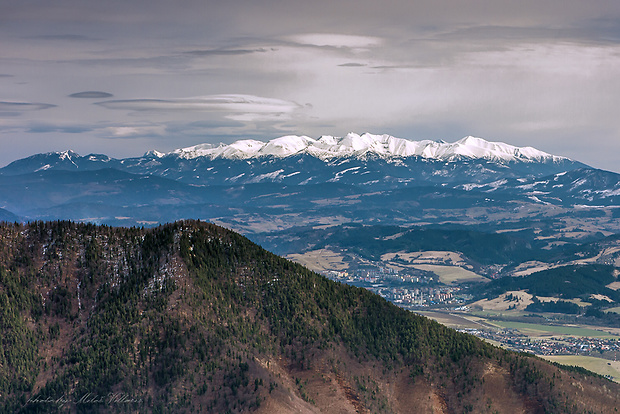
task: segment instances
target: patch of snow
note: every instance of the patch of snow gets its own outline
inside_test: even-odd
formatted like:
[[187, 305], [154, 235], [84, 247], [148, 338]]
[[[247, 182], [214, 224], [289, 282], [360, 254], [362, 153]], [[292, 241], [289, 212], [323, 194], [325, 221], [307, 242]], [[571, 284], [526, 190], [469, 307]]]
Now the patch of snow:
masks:
[[347, 172], [351, 171], [355, 171], [360, 169], [362, 167], [358, 166], [356, 167], [354, 167], [346, 169], [335, 174], [340, 175], [341, 175]]
[[234, 182], [241, 178], [241, 177], [245, 175], [245, 173], [242, 173], [236, 176], [225, 179], [228, 181]]
[[618, 189], [611, 189], [603, 190], [599, 192], [602, 197], [609, 197], [616, 196], [620, 195], [620, 188]]
[[518, 188], [526, 190], [531, 189], [539, 185], [545, 185], [549, 184], [549, 181], [538, 181], [536, 182], [524, 185], [518, 186], [516, 187]]
[[276, 180], [280, 174], [285, 171], [282, 169], [269, 173], [261, 174], [254, 177], [247, 182], [249, 183], [256, 183], [260, 182], [264, 180]]
[[50, 164], [49, 164], [47, 164], [35, 170], [34, 172], [44, 171], [52, 167], [51, 166]]
[[547, 205], [551, 204], [550, 203], [540, 200], [539, 198], [534, 195], [532, 195], [528, 196], [528, 198], [535, 202]]
[[467, 184], [463, 184], [461, 187], [462, 189], [466, 191], [470, 191], [474, 189], [481, 188], [486, 186], [486, 184], [481, 184], [469, 183]]
[[587, 183], [587, 179], [583, 178], [576, 180], [571, 183], [573, 187], [578, 187], [583, 185]]
[[509, 181], [505, 179], [501, 179], [490, 183], [486, 185], [491, 188], [487, 191], [494, 191], [506, 184]]

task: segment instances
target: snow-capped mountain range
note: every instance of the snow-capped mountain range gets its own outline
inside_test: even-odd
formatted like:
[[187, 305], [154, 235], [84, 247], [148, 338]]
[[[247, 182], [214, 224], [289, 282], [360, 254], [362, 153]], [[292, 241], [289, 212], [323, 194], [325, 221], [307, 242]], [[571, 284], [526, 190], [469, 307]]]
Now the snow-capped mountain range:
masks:
[[[67, 219], [92, 221], [117, 225], [154, 224], [183, 218], [224, 219], [245, 223], [257, 220], [271, 223], [289, 220], [296, 225], [323, 223], [331, 217], [357, 222], [371, 220], [383, 223], [398, 223], [435, 220], [472, 220], [472, 210], [484, 221], [492, 217], [513, 218], [516, 206], [528, 205], [537, 214], [557, 214], [553, 208], [572, 208], [579, 205], [613, 207], [620, 204], [620, 175], [591, 168], [577, 161], [549, 154], [530, 147], [523, 148], [473, 137], [466, 137], [453, 143], [430, 141], [414, 141], [383, 135], [349, 133], [343, 137], [325, 136], [315, 139], [304, 136], [286, 136], [267, 141], [242, 140], [228, 145], [202, 144], [165, 153], [151, 150], [139, 157], [117, 159], [101, 154], [80, 155], [72, 151], [38, 154], [16, 161], [0, 169], [0, 219]], [[609, 211], [606, 216], [613, 218], [616, 213]]]
[[325, 136], [315, 139], [305, 136], [288, 135], [265, 142], [254, 140], [241, 140], [228, 145], [203, 144], [175, 150], [168, 153], [150, 151], [146, 154], [158, 157], [175, 156], [186, 159], [205, 157], [209, 158], [244, 159], [263, 157], [275, 157], [282, 158], [303, 154], [310, 155], [323, 160], [332, 160], [336, 158], [375, 156], [386, 158], [396, 158], [417, 157], [445, 161], [450, 161], [460, 158], [466, 158], [511, 161], [541, 161], [548, 160], [557, 161], [565, 158], [549, 154], [531, 147], [522, 148], [499, 142], [490, 142], [480, 138], [469, 136], [453, 143], [427, 140], [415, 141], [399, 138], [388, 135], [376, 135], [368, 133], [361, 135], [350, 133], [343, 137]]
[[0, 175], [14, 175], [33, 172], [67, 170], [72, 171], [86, 171], [110, 168], [131, 173], [158, 176], [198, 185], [237, 185], [272, 182], [290, 185], [302, 185], [329, 182], [378, 188], [398, 188], [403, 186], [457, 183], [466, 184], [471, 183], [482, 184], [508, 178], [532, 177], [561, 172], [585, 166], [575, 161], [546, 153], [530, 147], [519, 148], [505, 143], [493, 142], [470, 136], [453, 143], [426, 140], [414, 141], [382, 135], [348, 133], [345, 137], [323, 136], [317, 140], [304, 136], [284, 136], [269, 141], [243, 140], [227, 145], [202, 144], [165, 153], [152, 150], [140, 157], [121, 159], [115, 159], [99, 154], [81, 156], [71, 151], [35, 155], [12, 163], [0, 170]]

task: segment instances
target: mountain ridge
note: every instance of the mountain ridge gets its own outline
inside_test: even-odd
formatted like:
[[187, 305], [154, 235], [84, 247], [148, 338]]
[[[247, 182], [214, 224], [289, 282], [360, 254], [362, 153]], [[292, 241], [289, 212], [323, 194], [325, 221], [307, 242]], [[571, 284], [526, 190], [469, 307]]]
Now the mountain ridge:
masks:
[[351, 133], [342, 138], [324, 136], [317, 140], [303, 136], [286, 136], [267, 141], [242, 140], [229, 145], [202, 144], [165, 153], [150, 150], [142, 157], [115, 159], [102, 154], [80, 155], [72, 151], [67, 151], [38, 154], [16, 161], [0, 169], [0, 175], [9, 176], [51, 170], [81, 171], [112, 168], [138, 174], [156, 175], [198, 185], [245, 184], [269, 181], [292, 185], [336, 181], [365, 186], [390, 185], [394, 188], [420, 181], [448, 183], [458, 181], [480, 183], [505, 178], [520, 178], [552, 174], [588, 166], [566, 158], [548, 154], [530, 147], [523, 148], [473, 137], [466, 137], [454, 143], [430, 141], [410, 141], [386, 135], [358, 134]]
[[343, 137], [321, 136], [318, 140], [305, 136], [290, 135], [273, 139], [267, 142], [252, 140], [240, 140], [228, 145], [201, 144], [164, 153], [153, 151], [146, 153], [157, 157], [174, 156], [187, 159], [199, 157], [241, 159], [270, 156], [281, 157], [303, 154], [312, 155], [325, 161], [349, 156], [362, 157], [372, 154], [387, 158], [404, 158], [416, 156], [423, 158], [447, 161], [455, 160], [459, 157], [509, 161], [558, 161], [567, 158], [549, 154], [531, 147], [517, 147], [499, 142], [490, 142], [478, 137], [468, 136], [453, 143], [429, 140], [415, 141], [391, 136], [386, 134], [380, 135], [365, 133], [361, 135], [350, 133]]
[[[463, 158], [510, 162], [558, 162], [569, 158], [547, 153], [532, 147], [518, 147], [501, 142], [492, 142], [479, 137], [467, 136], [453, 143], [442, 141], [425, 140], [417, 141], [396, 137], [386, 134], [375, 134], [365, 133], [361, 135], [352, 132], [342, 137], [327, 135], [315, 139], [305, 136], [291, 135], [283, 136], [266, 141], [250, 140], [239, 140], [229, 144], [199, 144], [166, 152], [155, 150], [149, 150], [141, 157], [152, 158], [177, 157], [183, 159], [207, 158], [244, 159], [267, 157], [285, 158], [295, 155], [305, 154], [327, 161], [339, 158], [353, 157], [364, 158], [371, 154], [387, 159], [418, 157], [426, 159], [445, 161], [455, 161]], [[103, 154], [89, 154], [83, 157], [71, 150], [36, 154], [40, 156], [57, 156], [60, 161], [72, 162], [72, 158], [86, 158], [90, 161], [108, 162], [115, 160]]]

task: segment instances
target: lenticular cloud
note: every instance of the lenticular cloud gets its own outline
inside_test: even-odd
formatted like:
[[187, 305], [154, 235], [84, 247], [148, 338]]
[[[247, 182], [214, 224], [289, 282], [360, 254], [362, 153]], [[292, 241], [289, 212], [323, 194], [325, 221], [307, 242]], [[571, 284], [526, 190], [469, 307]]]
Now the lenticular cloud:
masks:
[[98, 91], [86, 91], [82, 92], [74, 93], [70, 95], [67, 95], [72, 98], [80, 98], [99, 99], [103, 99], [113, 97], [114, 95], [106, 92]]
[[277, 99], [246, 95], [222, 94], [224, 95], [211, 95], [200, 97], [169, 99], [144, 99], [116, 100], [99, 102], [98, 105], [111, 109], [129, 110], [138, 111], [173, 111], [177, 110], [190, 111], [219, 111], [243, 113], [289, 113], [301, 107], [294, 102]]
[[30, 111], [34, 111], [46, 109], [51, 108], [57, 106], [52, 104], [31, 102], [20, 102], [0, 101], [0, 111], [5, 112], [9, 111], [14, 112]]

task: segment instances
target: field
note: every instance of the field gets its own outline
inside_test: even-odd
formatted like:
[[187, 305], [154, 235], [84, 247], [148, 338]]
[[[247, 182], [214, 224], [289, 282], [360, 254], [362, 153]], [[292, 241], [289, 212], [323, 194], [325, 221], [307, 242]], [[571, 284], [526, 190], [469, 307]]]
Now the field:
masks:
[[617, 338], [619, 336], [605, 332], [589, 328], [574, 326], [560, 326], [536, 324], [508, 321], [488, 321], [492, 324], [504, 328], [515, 329], [524, 334], [531, 337], [565, 336], [586, 337], [609, 339]]
[[[471, 304], [472, 309], [481, 309], [484, 314], [496, 314], [499, 312], [514, 315], [520, 314], [528, 305], [532, 303], [532, 295], [524, 291], [509, 291], [493, 299], [483, 299]], [[506, 298], [509, 294], [518, 299], [518, 301], [510, 301]]]
[[316, 272], [321, 272], [330, 270], [337, 271], [344, 271], [348, 269], [349, 265], [345, 263], [341, 254], [325, 249], [321, 249], [303, 253], [305, 254], [292, 254], [285, 257], [288, 259], [294, 261]]
[[[400, 251], [395, 253], [386, 253], [381, 256], [381, 261], [394, 261], [396, 258], [400, 263], [419, 264], [431, 264], [450, 263], [454, 266], [466, 266], [467, 262], [460, 253], [447, 251], [432, 251], [406, 252]], [[394, 237], [402, 235], [402, 233], [390, 237]]]
[[542, 358], [565, 365], [572, 365], [579, 366], [602, 375], [610, 375], [615, 382], [620, 382], [620, 361], [611, 361], [599, 358], [587, 356], [562, 355], [558, 356], [539, 356]]
[[[587, 327], [569, 326], [556, 326], [504, 321], [491, 321], [487, 319], [469, 314], [458, 314], [436, 311], [415, 312], [455, 329], [488, 329], [494, 326], [499, 327], [516, 329], [521, 333], [526, 335], [532, 339], [551, 336], [558, 337], [562, 336], [608, 338], [614, 339], [619, 336]], [[602, 375], [610, 375], [615, 382], [620, 382], [620, 361], [614, 361], [590, 356], [574, 355], [538, 355], [542, 358], [562, 364], [579, 366]], [[498, 346], [504, 346], [499, 342], [486, 338], [484, 340]]]
[[441, 283], [448, 284], [472, 282], [487, 282], [488, 279], [475, 273], [457, 266], [431, 265], [415, 265], [414, 267], [419, 269], [433, 272], [438, 276]]
[[[465, 265], [458, 254], [453, 252], [423, 252], [419, 253], [391, 253], [383, 255], [380, 264], [386, 267], [403, 271], [407, 269], [417, 269], [432, 272], [437, 276], [440, 282], [446, 285], [473, 282], [487, 282], [488, 279], [462, 267], [454, 265], [454, 263], [461, 263]], [[348, 271], [351, 265], [352, 257], [359, 263], [372, 264], [368, 260], [353, 254], [349, 254], [350, 258], [346, 261], [342, 254], [328, 249], [321, 249], [309, 251], [302, 254], [288, 254], [286, 258], [301, 264], [316, 272], [333, 271]], [[453, 265], [436, 264], [445, 262], [453, 263]], [[399, 261], [393, 260], [398, 255]]]
[[606, 312], [612, 312], [620, 314], [620, 307], [616, 307], [612, 308], [606, 309]]
[[446, 326], [456, 329], [484, 329], [488, 328], [488, 325], [478, 322], [473, 319], [469, 319], [456, 314], [446, 313], [448, 312], [428, 311], [416, 311], [416, 313], [434, 320]]
[[420, 311], [415, 313], [417, 313], [435, 320], [449, 327], [457, 329], [468, 328], [475, 328], [482, 329], [492, 327], [514, 329], [525, 335], [534, 338], [555, 336], [589, 337], [605, 339], [615, 339], [619, 338], [617, 330], [610, 328], [602, 328], [610, 332], [595, 329], [591, 327], [573, 326], [561, 326], [537, 324], [522, 322], [490, 320], [470, 313], [464, 314], [459, 314], [434, 311]]

